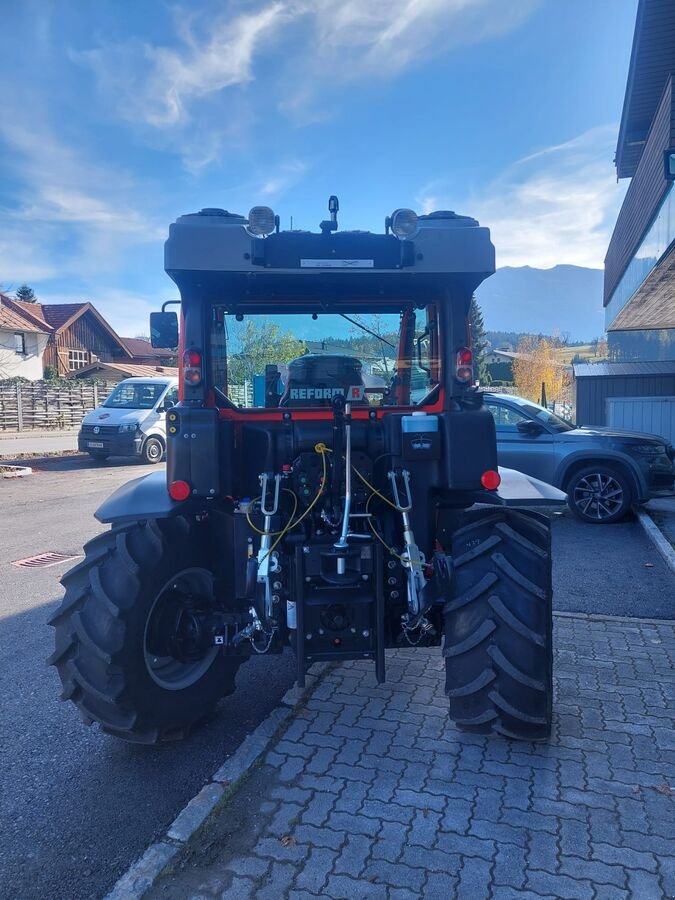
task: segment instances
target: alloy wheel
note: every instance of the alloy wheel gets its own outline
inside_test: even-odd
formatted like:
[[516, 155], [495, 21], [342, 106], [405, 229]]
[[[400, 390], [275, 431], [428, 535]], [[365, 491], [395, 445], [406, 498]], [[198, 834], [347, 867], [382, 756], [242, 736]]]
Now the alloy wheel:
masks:
[[613, 517], [621, 508], [624, 502], [624, 489], [617, 479], [612, 475], [606, 472], [599, 472], [586, 475], [575, 485], [573, 495], [574, 502], [581, 514], [585, 517], [601, 521]]

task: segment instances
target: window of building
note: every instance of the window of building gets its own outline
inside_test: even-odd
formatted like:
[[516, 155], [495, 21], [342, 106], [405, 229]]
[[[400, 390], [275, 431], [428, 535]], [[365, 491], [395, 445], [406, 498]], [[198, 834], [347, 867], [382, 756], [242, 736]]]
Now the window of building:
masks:
[[15, 349], [16, 353], [24, 355], [26, 354], [25, 335], [22, 333], [15, 333], [14, 336]]
[[89, 352], [85, 350], [68, 350], [68, 366], [70, 372], [81, 368], [89, 364]]

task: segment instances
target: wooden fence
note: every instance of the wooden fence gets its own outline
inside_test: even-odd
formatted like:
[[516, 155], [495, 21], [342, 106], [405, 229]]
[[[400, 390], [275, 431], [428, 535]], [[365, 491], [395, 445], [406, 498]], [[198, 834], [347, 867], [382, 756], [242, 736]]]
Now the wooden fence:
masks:
[[0, 431], [22, 431], [34, 429], [61, 429], [74, 428], [79, 426], [85, 414], [101, 404], [115, 386], [116, 382], [108, 382], [74, 381], [70, 384], [54, 384], [46, 381], [24, 382], [0, 381]]

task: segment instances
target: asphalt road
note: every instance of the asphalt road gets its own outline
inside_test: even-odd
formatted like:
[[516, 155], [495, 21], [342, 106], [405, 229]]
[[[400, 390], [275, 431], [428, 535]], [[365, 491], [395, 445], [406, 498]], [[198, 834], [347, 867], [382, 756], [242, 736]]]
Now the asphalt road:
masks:
[[[57, 702], [60, 686], [55, 672], [43, 663], [51, 651], [52, 630], [45, 624], [62, 593], [57, 581], [71, 563], [27, 571], [11, 565], [12, 561], [50, 550], [79, 554], [83, 543], [103, 528], [92, 518], [95, 507], [120, 484], [149, 470], [140, 465], [120, 462], [102, 466], [80, 458], [63, 458], [41, 462], [33, 459], [33, 477], [0, 481], [0, 685], [3, 721], [0, 730], [0, 898], [102, 897], [128, 865], [159, 835], [241, 740], [277, 703], [292, 681], [292, 656], [253, 660], [240, 669], [237, 693], [223, 701], [215, 718], [186, 742], [156, 749], [126, 745], [82, 724], [74, 706]], [[554, 604], [557, 609], [620, 615], [675, 618], [675, 581], [635, 521], [608, 527], [579, 524], [567, 514], [554, 517]]]
[[0, 458], [9, 456], [13, 454], [28, 454], [78, 450], [78, 430], [64, 431], [54, 431], [0, 432]]

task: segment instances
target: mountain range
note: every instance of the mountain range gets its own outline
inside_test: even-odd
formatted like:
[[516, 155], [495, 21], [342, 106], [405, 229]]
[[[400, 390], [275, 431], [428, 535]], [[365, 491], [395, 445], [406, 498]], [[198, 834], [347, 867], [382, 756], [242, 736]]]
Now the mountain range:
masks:
[[569, 265], [558, 265], [548, 269], [525, 267], [501, 267], [477, 289], [476, 297], [482, 309], [486, 330], [552, 334], [569, 334], [570, 340], [592, 340], [604, 333], [603, 286], [603, 270]]

